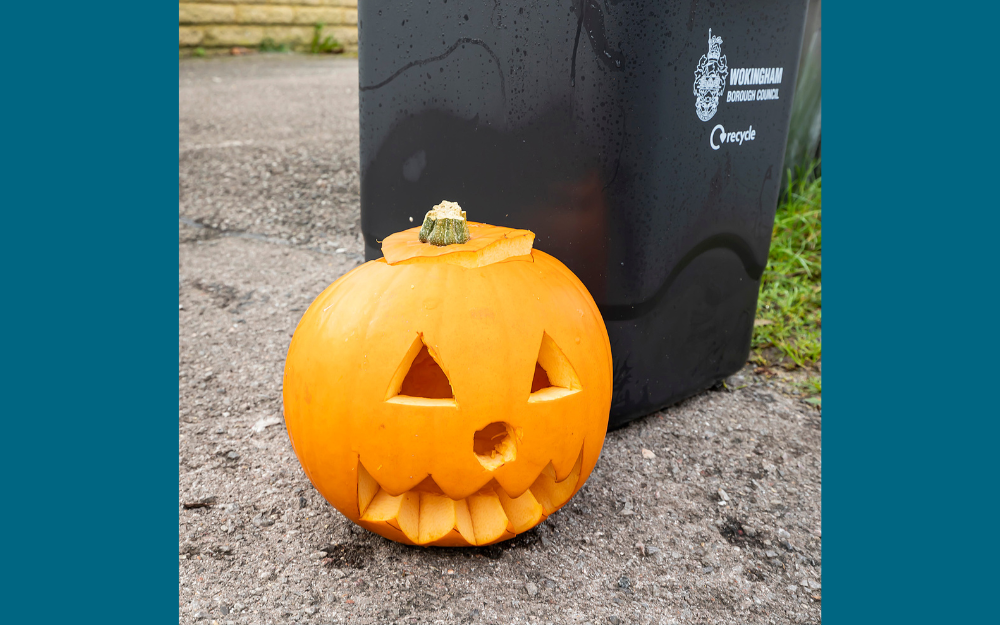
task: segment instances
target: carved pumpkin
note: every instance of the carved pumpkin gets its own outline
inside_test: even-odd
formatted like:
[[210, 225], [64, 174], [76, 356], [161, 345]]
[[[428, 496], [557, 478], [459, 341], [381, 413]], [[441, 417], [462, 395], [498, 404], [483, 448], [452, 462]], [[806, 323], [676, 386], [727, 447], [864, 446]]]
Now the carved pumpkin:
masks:
[[384, 258], [366, 263], [338, 279], [311, 304], [296, 329], [287, 356], [283, 387], [285, 418], [292, 445], [309, 479], [329, 502], [352, 521], [387, 538], [407, 544], [461, 546], [492, 544], [529, 530], [566, 503], [584, 483], [598, 459], [606, 433], [612, 386], [611, 350], [603, 320], [587, 289], [560, 261], [531, 247], [535, 236], [528, 231], [465, 222], [464, 213], [439, 205], [421, 227], [394, 234], [382, 243]]

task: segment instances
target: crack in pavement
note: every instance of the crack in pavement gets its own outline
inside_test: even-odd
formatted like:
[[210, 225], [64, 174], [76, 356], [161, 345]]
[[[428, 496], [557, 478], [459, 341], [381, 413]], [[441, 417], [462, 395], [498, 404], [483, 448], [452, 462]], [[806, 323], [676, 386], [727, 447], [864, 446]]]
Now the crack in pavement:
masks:
[[363, 255], [346, 251], [342, 253], [333, 252], [316, 247], [295, 245], [286, 240], [257, 233], [235, 230], [224, 230], [198, 222], [186, 217], [180, 216], [179, 220], [182, 224], [199, 229], [208, 230], [218, 237], [224, 237], [248, 239], [312, 252], [330, 256], [350, 258], [356, 262], [364, 262]]

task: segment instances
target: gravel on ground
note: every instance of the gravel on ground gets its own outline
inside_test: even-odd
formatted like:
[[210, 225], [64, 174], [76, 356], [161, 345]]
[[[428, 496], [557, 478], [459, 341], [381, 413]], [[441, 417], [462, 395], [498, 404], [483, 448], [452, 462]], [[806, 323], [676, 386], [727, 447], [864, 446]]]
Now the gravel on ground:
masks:
[[567, 506], [534, 529], [506, 543], [479, 549], [414, 548], [396, 544], [354, 526], [323, 500], [305, 476], [291, 448], [282, 420], [281, 385], [285, 353], [298, 318], [321, 289], [360, 263], [357, 60], [259, 54], [251, 57], [183, 60], [180, 64], [179, 471], [179, 623], [812, 623], [821, 621], [821, 411], [793, 396], [781, 381], [756, 376], [750, 366], [717, 387], [608, 434], [600, 461], [586, 485]]

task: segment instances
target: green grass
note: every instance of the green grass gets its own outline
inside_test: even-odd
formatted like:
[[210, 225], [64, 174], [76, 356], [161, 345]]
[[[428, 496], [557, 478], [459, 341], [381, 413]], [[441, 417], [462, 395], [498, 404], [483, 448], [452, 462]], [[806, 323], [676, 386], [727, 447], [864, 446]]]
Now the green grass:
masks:
[[803, 380], [795, 381], [792, 384], [793, 389], [808, 403], [821, 407], [822, 381], [820, 375], [809, 376]]
[[313, 54], [336, 53], [343, 52], [343, 48], [339, 42], [332, 36], [327, 36], [326, 38], [322, 38], [321, 34], [325, 24], [321, 22], [314, 24], [314, 31], [313, 38], [310, 45], [309, 51]]
[[790, 174], [788, 186], [779, 203], [775, 219], [767, 268], [763, 274], [752, 343], [752, 360], [762, 365], [783, 365], [787, 368], [810, 367], [821, 359], [821, 177], [812, 174], [818, 170], [818, 165]]
[[263, 53], [278, 52], [282, 53], [289, 52], [290, 49], [287, 43], [276, 43], [273, 38], [268, 37], [262, 40], [259, 45], [259, 51]]

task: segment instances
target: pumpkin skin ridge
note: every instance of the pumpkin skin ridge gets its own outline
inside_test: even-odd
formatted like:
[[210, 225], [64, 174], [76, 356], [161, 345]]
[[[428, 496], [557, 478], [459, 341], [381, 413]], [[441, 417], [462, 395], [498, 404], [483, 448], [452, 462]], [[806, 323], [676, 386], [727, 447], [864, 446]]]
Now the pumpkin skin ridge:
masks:
[[[300, 418], [297, 411], [289, 406], [289, 397], [295, 394], [289, 389], [295, 386], [304, 386], [308, 395], [308, 382], [301, 380], [295, 374], [296, 367], [288, 365], [297, 363], [293, 356], [297, 351], [302, 349], [303, 339], [298, 330], [310, 321], [310, 312], [315, 316], [322, 316], [324, 321], [329, 317], [328, 311], [338, 303], [354, 295], [349, 287], [351, 278], [356, 278], [366, 265], [361, 265], [348, 272], [321, 292], [313, 301], [300, 319], [289, 345], [285, 373], [283, 380], [283, 400], [286, 407], [283, 411], [286, 427], [286, 431], [293, 448], [310, 480], [329, 502], [331, 498], [327, 493], [340, 493], [342, 500], [346, 490], [343, 485], [341, 475], [356, 471], [358, 455], [356, 451], [344, 450], [345, 457], [333, 467], [321, 460], [328, 455], [316, 449], [308, 437], [299, 437], [295, 435]], [[356, 494], [352, 497], [353, 505], [348, 511], [357, 510], [357, 499]], [[309, 458], [320, 456], [319, 462], [310, 462]], [[319, 304], [323, 308], [315, 308]]]
[[[475, 269], [449, 263], [389, 264], [382, 258], [352, 269], [320, 294], [300, 320], [290, 346], [284, 386], [288, 435], [308, 477], [331, 504], [356, 523], [391, 539], [411, 544], [399, 528], [379, 530], [363, 519], [358, 503], [358, 464], [370, 467], [380, 490], [385, 490], [380, 465], [398, 474], [393, 483], [405, 494], [429, 476], [439, 485], [449, 483], [448, 473], [464, 473], [444, 493], [474, 493], [493, 482], [510, 500], [522, 497], [551, 465], [561, 483], [573, 473], [576, 459], [582, 457], [579, 474], [566, 501], [577, 492], [592, 471], [603, 446], [612, 374], [606, 330], [590, 295], [563, 263], [539, 250], [532, 250], [530, 262], [509, 258]], [[423, 343], [443, 354], [436, 360], [448, 377], [457, 406], [431, 408], [400, 413], [374, 403], [371, 396], [383, 403], [395, 368], [417, 334], [423, 334]], [[563, 406], [537, 412], [527, 405], [532, 372], [523, 365], [534, 365], [543, 333], [548, 333], [578, 374], [583, 388], [578, 393], [552, 402]], [[525, 431], [525, 441], [516, 445], [518, 457], [490, 472], [480, 467], [471, 451], [472, 433], [498, 420]], [[468, 430], [470, 452], [437, 466], [434, 455], [455, 454], [453, 440], [463, 449]], [[479, 325], [485, 331], [459, 359], [451, 355]], [[450, 294], [450, 300], [428, 310], [422, 306], [424, 299]], [[485, 407], [483, 384], [494, 390], [496, 406]], [[531, 440], [531, 431], [556, 428], [560, 433]], [[412, 421], [406, 431], [392, 432], [396, 422]], [[427, 544], [445, 544], [458, 539], [449, 534]], [[421, 441], [422, 451], [410, 445], [415, 432]], [[560, 310], [571, 318], [546, 321]], [[582, 319], [567, 312], [578, 308], [588, 313]], [[506, 532], [490, 542], [502, 541], [515, 535]], [[490, 318], [469, 316], [480, 311], [492, 314]], [[345, 497], [345, 482], [354, 492]], [[435, 286], [420, 293], [428, 281]], [[357, 366], [366, 358], [369, 368]], [[509, 481], [506, 475], [523, 474]]]
[[[363, 344], [371, 344], [380, 337], [372, 335], [378, 333], [377, 321], [383, 318], [386, 313], [385, 309], [393, 304], [384, 294], [394, 292], [390, 290], [405, 277], [401, 274], [395, 274], [389, 273], [389, 280], [382, 285], [377, 295], [377, 302], [370, 314], [364, 316], [364, 332], [362, 338]], [[362, 399], [360, 395], [355, 395], [351, 403], [350, 416], [347, 420], [350, 424], [350, 430], [356, 430], [361, 425], [359, 421], [365, 418], [364, 406], [357, 405]], [[350, 446], [351, 451], [357, 454], [360, 462], [361, 454], [356, 437], [351, 437]], [[367, 350], [362, 348], [363, 357], [362, 364], [362, 370], [367, 364]], [[388, 393], [388, 387], [382, 393]]]
[[[613, 379], [613, 355], [603, 318], [598, 307], [584, 284], [565, 264], [553, 256], [541, 250], [533, 249], [532, 253], [542, 266], [555, 268], [565, 279], [575, 286], [582, 299], [589, 307], [591, 314], [595, 317], [603, 331], [601, 334], [607, 358], [607, 371], [609, 379]], [[589, 476], [598, 461], [603, 444], [603, 439], [601, 444], [595, 452], [585, 458], [584, 474]], [[608, 406], [610, 410], [610, 398], [609, 398]]]
[[[538, 253], [543, 262], [554, 267], [576, 286], [579, 292], [586, 295], [584, 299], [591, 308], [591, 312], [601, 318], [603, 326], [603, 318], [598, 307], [586, 287], [574, 273], [563, 263], [557, 258], [541, 250], [533, 249], [532, 254]], [[608, 373], [613, 379], [613, 356], [609, 339], [605, 336], [605, 343], [609, 366]]]
[[[545, 276], [548, 281], [554, 280], [545, 270], [553, 267], [561, 279], [567, 283], [563, 287], [571, 287], [591, 315], [595, 323], [600, 329], [599, 334], [604, 344], [609, 364], [608, 371], [609, 381], [612, 376], [612, 368], [610, 358], [610, 345], [603, 320], [598, 308], [584, 285], [561, 261], [541, 250], [533, 249], [532, 254], [536, 260], [536, 266]], [[575, 368], [574, 362], [581, 360], [578, 353], [574, 358], [573, 352], [577, 351], [576, 343], [555, 329], [547, 326], [545, 330]], [[590, 402], [595, 389], [591, 388], [589, 384], [583, 384], [581, 390], [576, 394], [562, 398], [558, 401], [586, 404]], [[565, 456], [562, 465], [554, 463], [558, 479], [565, 479], [572, 471], [575, 463]], [[588, 462], [585, 454], [585, 468], [588, 464], [587, 476], [596, 464], [604, 439]], [[545, 406], [539, 406], [539, 410], [552, 408]], [[554, 290], [553, 285], [548, 285], [548, 290]], [[608, 398], [608, 406], [610, 409], [610, 398]]]
[[[481, 271], [493, 265], [471, 268], [441, 262], [438, 266], [448, 275], [448, 281], [445, 285], [445, 292], [452, 293], [463, 302], [462, 306], [453, 307], [444, 319], [444, 327], [456, 327], [462, 323], [466, 323], [470, 310], [470, 289], [460, 289], [455, 286], [456, 282], [480, 284], [484, 296], [481, 303], [485, 304], [498, 316], [502, 315], [501, 310], [496, 304], [502, 299], [503, 294], [496, 284], [494, 271]], [[451, 477], [448, 472], [442, 471], [445, 476], [436, 482], [442, 485], [442, 489], [454, 499], [463, 492], [473, 493], [485, 487], [507, 465], [503, 465], [493, 470], [488, 470], [481, 466], [470, 468], [465, 487], [461, 489], [447, 487]], [[511, 423], [510, 390], [504, 389], [498, 393], [499, 398], [493, 398], [494, 408], [503, 415], [502, 422]], [[456, 398], [473, 396], [477, 390], [468, 383], [464, 374], [452, 383]], [[500, 344], [508, 344], [511, 340], [508, 327], [501, 316], [495, 327]], [[485, 427], [490, 421], [484, 419], [473, 423], [465, 422], [469, 429], [475, 431]], [[509, 362], [509, 354], [491, 354], [491, 363], [499, 359]], [[492, 376], [495, 382], [507, 387], [510, 381], [499, 376]], [[458, 269], [450, 269], [452, 265]]]
[[[379, 296], [378, 311], [383, 314], [369, 316], [366, 320], [366, 341], [377, 341], [379, 337], [373, 335], [375, 324], [381, 318], [391, 318], [391, 313], [384, 310], [392, 307], [396, 302], [395, 298]], [[356, 394], [352, 408], [352, 431], [364, 430], [364, 421], [367, 417], [364, 404], [367, 400], [363, 394]], [[400, 284], [406, 287], [407, 272], [392, 272], [391, 267], [383, 257], [381, 265], [391, 277], [382, 290], [382, 294], [393, 293], [392, 287]], [[437, 352], [436, 347], [425, 331], [411, 328], [428, 348], [429, 352]], [[460, 410], [459, 398], [455, 396], [455, 406], [425, 407], [434, 417], [439, 416], [432, 411], [443, 410]], [[364, 456], [359, 446], [364, 442], [361, 437], [351, 436], [351, 450], [357, 452], [359, 460]], [[431, 474], [428, 470], [413, 471], [412, 480], [414, 486]], [[388, 493], [404, 494], [412, 490], [412, 486], [406, 489], [387, 488], [379, 482], [380, 487]], [[393, 447], [406, 449], [407, 442], [398, 437]], [[446, 374], [441, 358], [432, 356]], [[436, 272], [436, 268], [428, 267], [429, 271]], [[433, 312], [440, 307], [436, 306], [429, 312]], [[438, 275], [432, 275], [431, 280], [435, 280]], [[400, 428], [392, 428], [399, 434]], [[433, 322], [429, 325], [441, 325]], [[388, 387], [382, 393], [388, 392]]]
[[[510, 269], [512, 275], [504, 277], [509, 283], [507, 288], [514, 296], [505, 295], [496, 284], [497, 275], [485, 274], [497, 295], [497, 317], [516, 319], [528, 309], [531, 316], [540, 316], [539, 285], [531, 283], [538, 268], [530, 265]], [[548, 464], [552, 464], [558, 476], [564, 479], [572, 470], [578, 453], [571, 453], [564, 458], [554, 457], [550, 454], [541, 457], [527, 458], [522, 454], [517, 462], [505, 464], [491, 472], [493, 479], [503, 486], [508, 495], [521, 494], [533, 484], [539, 474]], [[504, 395], [510, 399], [511, 406], [505, 411], [509, 414], [519, 413], [519, 417], [511, 421], [533, 421], [532, 416], [541, 413], [551, 412], [552, 407], [534, 407], [527, 404], [530, 396], [531, 378], [539, 350], [533, 345], [526, 356], [525, 367], [512, 363], [505, 368], [523, 372], [521, 381], [507, 380], [508, 392]], [[579, 444], [570, 445], [574, 450], [583, 446], [582, 434], [578, 437], [574, 436], [575, 432], [569, 432], [565, 438], [572, 440], [579, 438]], [[542, 323], [536, 338], [541, 341], [546, 331], [546, 324]], [[550, 288], [544, 288], [540, 291], [550, 296], [553, 292]], [[575, 400], [582, 403], [586, 400], [581, 396]], [[500, 324], [506, 331], [508, 326]]]

